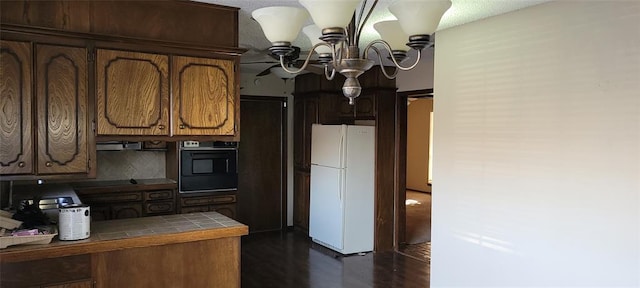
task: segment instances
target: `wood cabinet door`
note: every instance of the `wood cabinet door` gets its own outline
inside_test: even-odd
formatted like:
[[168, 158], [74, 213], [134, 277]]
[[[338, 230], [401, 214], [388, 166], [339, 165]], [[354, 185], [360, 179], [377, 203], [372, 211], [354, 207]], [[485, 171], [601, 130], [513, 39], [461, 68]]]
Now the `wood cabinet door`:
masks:
[[87, 89], [88, 77], [86, 48], [45, 45], [37, 45], [36, 49], [37, 125], [37, 174], [57, 174], [88, 173], [89, 169], [88, 124], [88, 96]]
[[363, 94], [356, 98], [354, 105], [349, 105], [349, 99], [341, 95], [337, 95], [337, 101], [336, 108], [338, 117], [343, 118], [352, 118], [356, 120], [371, 120], [375, 119], [375, 94]]
[[318, 118], [318, 102], [317, 98], [308, 98], [305, 103], [304, 136], [303, 167], [306, 169], [310, 169], [311, 161], [311, 148], [312, 126], [315, 123], [319, 123]]
[[294, 171], [294, 176], [294, 225], [304, 231], [308, 231], [309, 225], [309, 220], [310, 178], [310, 174], [307, 172], [299, 171]]
[[293, 142], [294, 167], [304, 167], [304, 135], [305, 123], [304, 119], [305, 113], [305, 100], [300, 97], [294, 97], [294, 123], [293, 121], [294, 129], [293, 138], [294, 144]]
[[32, 126], [32, 78], [31, 74], [32, 60], [30, 43], [7, 41], [2, 40], [0, 44], [0, 108], [2, 112], [0, 116], [0, 174], [30, 174], [34, 173], [33, 165], [34, 161], [33, 157]]
[[219, 213], [227, 217], [234, 219], [238, 219], [236, 215], [236, 204], [225, 204], [221, 205], [211, 205], [209, 211], [214, 211]]
[[111, 214], [111, 207], [107, 205], [90, 205], [91, 221], [97, 221], [110, 220], [112, 219]]
[[122, 204], [117, 204], [111, 205], [112, 213], [112, 219], [138, 218], [143, 216], [142, 211], [142, 203], [124, 203]]
[[235, 132], [236, 106], [238, 98], [236, 94], [234, 61], [182, 56], [174, 56], [172, 62], [172, 89], [173, 105], [172, 130], [174, 135], [212, 135], [233, 136]]
[[169, 135], [169, 99], [168, 56], [155, 54], [101, 49], [97, 49], [96, 78], [97, 129], [98, 135], [159, 135], [164, 136]]

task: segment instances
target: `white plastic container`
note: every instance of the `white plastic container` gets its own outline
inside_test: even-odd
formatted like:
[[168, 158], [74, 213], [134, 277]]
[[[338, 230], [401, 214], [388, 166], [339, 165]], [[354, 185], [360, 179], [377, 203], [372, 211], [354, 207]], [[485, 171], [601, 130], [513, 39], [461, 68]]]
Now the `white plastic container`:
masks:
[[58, 236], [60, 240], [78, 240], [85, 239], [90, 237], [90, 208], [88, 205], [80, 204], [70, 204], [72, 205], [67, 205], [59, 209], [58, 232]]

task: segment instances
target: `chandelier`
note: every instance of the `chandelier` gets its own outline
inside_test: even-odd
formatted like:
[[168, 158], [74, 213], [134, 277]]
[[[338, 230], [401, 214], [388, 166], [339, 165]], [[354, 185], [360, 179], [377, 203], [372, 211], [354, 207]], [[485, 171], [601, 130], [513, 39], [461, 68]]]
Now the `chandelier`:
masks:
[[[266, 37], [271, 43], [270, 52], [279, 58], [281, 68], [288, 73], [295, 74], [302, 72], [308, 65], [314, 50], [318, 55], [318, 62], [324, 65], [324, 75], [329, 80], [333, 80], [336, 71], [346, 77], [342, 90], [350, 104], [354, 105], [354, 99], [360, 95], [362, 89], [357, 78], [366, 71], [373, 67], [375, 62], [368, 57], [371, 50], [376, 53], [383, 74], [390, 79], [394, 79], [399, 70], [407, 71], [416, 67], [420, 59], [422, 49], [433, 44], [431, 36], [435, 31], [442, 16], [451, 6], [451, 0], [397, 0], [390, 4], [388, 9], [398, 19], [393, 21], [384, 21], [373, 24], [374, 28], [383, 39], [374, 40], [368, 44], [361, 55], [359, 46], [360, 38], [363, 28], [379, 0], [375, 0], [369, 5], [369, 0], [299, 0], [300, 4], [306, 8], [280, 6], [260, 8], [252, 12], [252, 16], [260, 25]], [[296, 70], [286, 66], [285, 56], [294, 51], [292, 44], [301, 30], [309, 37], [313, 46], [301, 67]], [[388, 73], [382, 63], [382, 54], [377, 45], [387, 50], [396, 69], [392, 73]], [[406, 67], [400, 64], [407, 56], [409, 48], [418, 51], [415, 63]], [[309, 18], [309, 14], [315, 24], [301, 28]], [[355, 12], [359, 3], [360, 5], [359, 13]]]

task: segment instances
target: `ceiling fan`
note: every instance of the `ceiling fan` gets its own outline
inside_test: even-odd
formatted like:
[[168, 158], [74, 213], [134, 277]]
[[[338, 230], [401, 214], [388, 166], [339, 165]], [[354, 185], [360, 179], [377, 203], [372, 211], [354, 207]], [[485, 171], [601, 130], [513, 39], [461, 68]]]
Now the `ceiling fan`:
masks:
[[[276, 74], [279, 78], [286, 79], [294, 78], [297, 75], [288, 73], [281, 71], [284, 73], [277, 73], [280, 66], [279, 57], [265, 50], [266, 54], [274, 60], [264, 61], [241, 62], [241, 65], [260, 64], [273, 64], [255, 75], [259, 77], [268, 75], [272, 73]], [[284, 56], [284, 64], [289, 68], [300, 68], [304, 64], [304, 60], [300, 59], [301, 50], [298, 46], [293, 46], [293, 50], [288, 54]], [[316, 74], [324, 74], [324, 67], [315, 66], [315, 64], [321, 65], [318, 61], [311, 60], [309, 65], [304, 69], [307, 71]]]

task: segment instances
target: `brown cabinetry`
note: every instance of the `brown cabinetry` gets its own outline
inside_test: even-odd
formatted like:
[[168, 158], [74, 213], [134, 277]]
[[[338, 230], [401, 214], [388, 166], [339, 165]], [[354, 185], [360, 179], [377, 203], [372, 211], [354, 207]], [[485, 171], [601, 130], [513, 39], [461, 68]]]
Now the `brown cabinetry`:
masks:
[[96, 93], [98, 134], [103, 135], [169, 135], [169, 106], [168, 55], [101, 49], [97, 49], [96, 72], [97, 95]]
[[[34, 44], [26, 42], [2, 41], [2, 75], [1, 98], [3, 113], [0, 120], [1, 132], [0, 175], [59, 175], [63, 174], [90, 175], [95, 166], [91, 156], [93, 137], [88, 112], [88, 65], [86, 48], [78, 47]], [[35, 71], [35, 93], [31, 93], [32, 79], [32, 71]], [[31, 130], [37, 127], [34, 141], [31, 137]], [[30, 60], [32, 52], [35, 56], [35, 64]], [[35, 117], [35, 126], [32, 122]], [[34, 158], [32, 151], [36, 153]]]
[[118, 191], [118, 187], [104, 193], [105, 187], [104, 186], [99, 188], [84, 188], [76, 189], [83, 203], [90, 205], [92, 220], [97, 221], [114, 219], [135, 218], [149, 216], [172, 214], [176, 214], [175, 203], [175, 189], [147, 190], [140, 188], [136, 191]]
[[34, 173], [33, 141], [31, 132], [32, 126], [32, 80], [31, 76], [32, 66], [32, 53], [30, 43], [6, 41], [0, 42], [1, 47], [0, 58], [0, 77], [1, 81], [0, 92], [0, 105], [2, 109], [0, 116], [0, 174], [30, 174]]
[[34, 260], [19, 262], [6, 262], [0, 263], [0, 287], [68, 287], [70, 288], [93, 287], [93, 282], [91, 272], [91, 257], [88, 253], [84, 255], [80, 255]]
[[178, 56], [172, 56], [172, 76], [171, 74], [173, 105], [173, 135], [210, 135], [233, 136], [235, 132], [235, 109], [237, 99], [235, 89], [235, 75], [234, 62], [230, 60], [224, 60], [194, 57]]
[[196, 193], [194, 194], [181, 194], [179, 202], [180, 206], [179, 213], [184, 214], [189, 213], [214, 211], [236, 220], [236, 195], [231, 194], [227, 195], [214, 195], [202, 193]]
[[317, 94], [310, 95], [296, 95], [294, 99], [294, 201], [293, 218], [294, 226], [304, 231], [308, 231], [309, 223], [309, 193], [311, 157], [311, 131], [313, 123], [319, 123], [319, 115], [320, 107]]
[[336, 95], [336, 104], [335, 108], [336, 112], [338, 118], [341, 118], [346, 120], [350, 119], [355, 120], [371, 120], [375, 119], [375, 99], [374, 94], [365, 94], [356, 98], [354, 106], [349, 104], [349, 99], [341, 95]]
[[309, 192], [310, 188], [310, 173], [305, 171], [296, 170], [294, 173], [294, 215], [293, 220], [295, 226], [305, 231], [308, 231], [309, 225], [309, 204], [310, 196]]
[[[98, 135], [151, 136], [234, 136], [236, 129], [236, 120], [235, 61], [226, 60], [195, 57], [163, 55], [159, 54], [102, 49], [97, 49], [97, 87]], [[172, 68], [169, 73], [169, 60]]]

